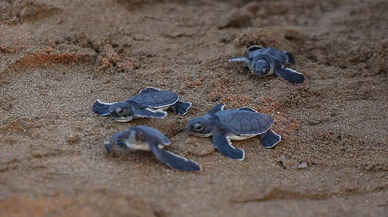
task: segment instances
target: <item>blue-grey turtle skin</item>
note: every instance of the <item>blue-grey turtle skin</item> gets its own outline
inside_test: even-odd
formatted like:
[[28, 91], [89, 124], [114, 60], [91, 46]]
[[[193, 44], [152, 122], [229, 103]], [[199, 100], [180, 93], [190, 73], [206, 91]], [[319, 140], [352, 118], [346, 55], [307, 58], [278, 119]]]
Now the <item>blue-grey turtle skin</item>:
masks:
[[305, 79], [303, 74], [285, 66], [295, 64], [295, 60], [292, 54], [286, 51], [281, 51], [274, 48], [265, 48], [255, 45], [247, 48], [247, 57], [238, 57], [230, 59], [229, 58], [229, 62], [242, 62], [246, 63], [251, 72], [261, 77], [274, 74], [286, 80], [291, 83], [303, 83]]
[[122, 102], [108, 103], [97, 100], [93, 105], [92, 110], [97, 114], [103, 116], [110, 116], [115, 120], [121, 122], [127, 122], [133, 119], [138, 118], [157, 118], [161, 119], [167, 116], [167, 112], [164, 110], [172, 110], [177, 114], [184, 115], [188, 112], [192, 104], [189, 102], [183, 102], [179, 100], [179, 96], [175, 93], [171, 91], [167, 90], [161, 90], [153, 87], [149, 87], [142, 90], [136, 95]]
[[201, 169], [199, 164], [193, 161], [168, 151], [162, 149], [171, 144], [170, 139], [156, 129], [147, 126], [141, 125], [135, 127], [131, 127], [126, 130], [120, 132], [113, 135], [111, 139], [105, 142], [105, 148], [109, 154], [112, 150], [114, 146], [122, 148], [127, 148], [131, 150], [135, 150], [150, 151], [155, 155], [158, 160], [172, 168], [179, 170], [188, 171], [198, 171]]
[[244, 150], [236, 148], [232, 145], [231, 140], [241, 140], [250, 138], [259, 135], [261, 142], [265, 148], [274, 148], [281, 140], [281, 136], [274, 132], [271, 128], [274, 122], [273, 118], [271, 116], [258, 112], [253, 109], [246, 107], [238, 109], [232, 109], [224, 110], [224, 104], [218, 104], [206, 114], [204, 116], [191, 119], [186, 126], [186, 130], [189, 134], [202, 137], [208, 137], [212, 136], [212, 143], [221, 154], [232, 159], [242, 160], [245, 158], [245, 154]]

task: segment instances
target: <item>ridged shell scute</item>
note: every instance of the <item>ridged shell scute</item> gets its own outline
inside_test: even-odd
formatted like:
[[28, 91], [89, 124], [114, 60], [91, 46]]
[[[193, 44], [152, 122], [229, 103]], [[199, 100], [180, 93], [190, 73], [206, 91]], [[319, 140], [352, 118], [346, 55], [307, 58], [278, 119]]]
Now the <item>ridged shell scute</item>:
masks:
[[173, 92], [166, 90], [160, 90], [162, 91], [146, 92], [141, 92], [138, 94], [130, 98], [130, 100], [134, 101], [139, 104], [150, 107], [154, 108], [158, 108], [167, 106], [175, 104], [179, 98], [178, 95]]
[[216, 113], [216, 115], [219, 119], [221, 123], [242, 135], [255, 135], [260, 134], [265, 132], [272, 127], [274, 121], [272, 117], [266, 114], [241, 110], [225, 110]]

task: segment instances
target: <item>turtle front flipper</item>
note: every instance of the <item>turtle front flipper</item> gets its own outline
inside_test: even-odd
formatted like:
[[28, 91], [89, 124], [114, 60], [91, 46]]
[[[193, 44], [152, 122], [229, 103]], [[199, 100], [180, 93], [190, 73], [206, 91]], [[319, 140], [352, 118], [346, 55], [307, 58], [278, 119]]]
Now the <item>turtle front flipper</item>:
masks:
[[102, 100], [97, 99], [95, 103], [94, 103], [92, 107], [92, 111], [97, 114], [103, 116], [107, 116], [111, 114], [111, 111], [109, 109], [114, 103], [107, 103], [100, 101]]
[[258, 50], [263, 49], [263, 47], [259, 45], [252, 45], [248, 47], [247, 50], [248, 53], [251, 52]]
[[262, 143], [264, 147], [270, 149], [270, 148], [274, 148], [281, 140], [281, 136], [273, 131], [274, 130], [268, 130], [267, 132], [261, 135], [260, 136], [261, 143]]
[[190, 109], [192, 105], [192, 103], [190, 102], [183, 102], [179, 101], [177, 102], [169, 108], [171, 108], [171, 110], [172, 110], [177, 114], [181, 115], [185, 115]]
[[303, 74], [294, 70], [290, 68], [280, 68], [279, 66], [279, 68], [275, 70], [275, 74], [280, 77], [281, 77], [291, 83], [295, 83], [295, 84], [299, 83], [303, 83], [305, 79]]
[[218, 130], [214, 130], [214, 132], [212, 132], [212, 143], [221, 154], [232, 159], [239, 160], [244, 160], [245, 156], [245, 154], [244, 150], [240, 149], [237, 148], [233, 146], [230, 140], [231, 139], [226, 136], [226, 134]]
[[290, 64], [295, 64], [295, 58], [294, 57], [290, 52], [284, 51], [284, 53], [287, 57], [287, 63]]
[[134, 115], [135, 117], [144, 118], [155, 118], [162, 119], [166, 117], [167, 116], [167, 112], [155, 110], [153, 110], [149, 108], [136, 108], [134, 111]]
[[146, 93], [156, 92], [160, 92], [161, 90], [159, 88], [151, 87], [147, 87], [139, 91], [139, 94]]
[[189, 171], [198, 171], [201, 169], [199, 164], [198, 163], [173, 153], [159, 148], [157, 144], [150, 144], [150, 146], [151, 150], [156, 157], [156, 158], [170, 167], [178, 170]]
[[232, 62], [243, 62], [247, 64], [248, 65], [250, 64], [250, 60], [246, 57], [234, 57], [236, 58], [232, 58], [227, 61]]
[[224, 104], [218, 104], [215, 106], [210, 110], [209, 111], [208, 113], [210, 114], [214, 114], [220, 111], [223, 111], [225, 106]]

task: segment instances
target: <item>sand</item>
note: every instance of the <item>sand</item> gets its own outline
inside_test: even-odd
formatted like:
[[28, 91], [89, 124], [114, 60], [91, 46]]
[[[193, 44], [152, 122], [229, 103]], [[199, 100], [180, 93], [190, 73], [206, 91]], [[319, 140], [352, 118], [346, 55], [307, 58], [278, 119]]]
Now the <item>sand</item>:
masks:
[[[313, 0], [239, 1], [86, 0], [82, 1], [40, 0], [0, 1], [0, 216], [137, 216], [174, 217], [189, 216], [198, 217], [235, 216], [386, 216], [388, 212], [388, 39], [388, 2], [384, 0], [331, 0], [322, 2]], [[190, 118], [204, 114], [217, 103], [225, 103], [227, 109], [248, 106], [273, 116], [276, 122], [274, 128], [284, 139], [274, 150], [264, 149], [257, 138], [237, 142], [233, 145], [246, 150], [246, 160], [234, 161], [222, 156], [213, 149], [210, 139], [190, 137], [181, 131]], [[193, 109], [185, 116], [170, 115], [164, 120], [138, 120], [128, 123], [118, 123], [92, 114], [91, 107], [95, 100], [114, 101], [123, 100], [147, 86], [173, 90], [181, 95], [182, 99], [193, 102]], [[201, 163], [203, 170], [196, 173], [175, 171], [158, 162], [150, 152], [120, 152], [114, 155], [107, 155], [102, 142], [116, 132], [140, 124], [145, 124], [159, 129], [172, 139], [170, 150]], [[227, 63], [228, 58], [243, 54], [246, 47], [255, 44], [274, 47], [293, 53], [297, 63], [294, 68], [306, 75], [305, 84], [293, 85], [275, 77], [258, 78], [251, 74], [240, 64]]]

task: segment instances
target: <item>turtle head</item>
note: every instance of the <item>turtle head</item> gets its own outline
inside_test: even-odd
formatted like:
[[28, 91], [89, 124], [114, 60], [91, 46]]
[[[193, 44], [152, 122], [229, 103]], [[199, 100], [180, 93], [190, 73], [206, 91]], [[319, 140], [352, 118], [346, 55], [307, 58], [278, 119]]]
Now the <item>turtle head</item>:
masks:
[[252, 62], [252, 63], [249, 67], [251, 71], [260, 76], [262, 76], [267, 75], [270, 71], [270, 66], [268, 62], [264, 59], [259, 59], [256, 61]]
[[127, 141], [130, 135], [130, 133], [127, 129], [126, 131], [124, 131], [114, 134], [111, 139], [104, 141], [105, 148], [108, 153], [111, 153], [113, 148], [116, 146], [118, 146], [122, 148], [126, 146], [127, 146]]
[[121, 122], [127, 122], [131, 121], [134, 117], [133, 107], [130, 103], [124, 102], [120, 102], [118, 103], [112, 104], [109, 108], [109, 112], [111, 117], [116, 121]]
[[210, 117], [210, 115], [206, 115], [202, 117], [198, 117], [190, 120], [189, 121], [185, 129], [186, 132], [192, 135], [203, 137], [209, 137], [211, 134], [212, 129], [213, 131], [214, 125], [213, 121]]

